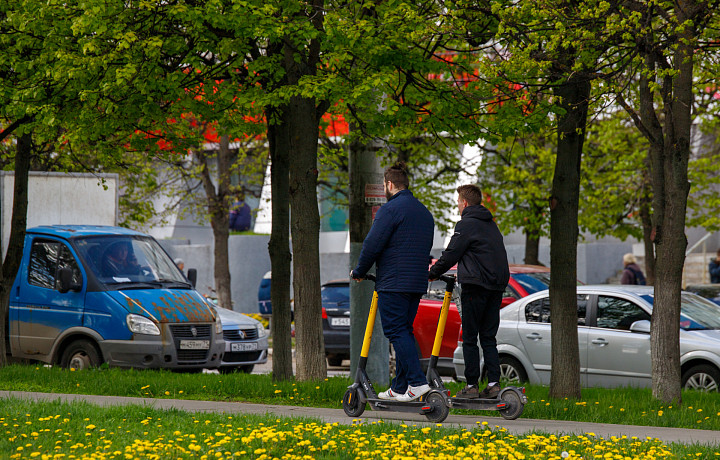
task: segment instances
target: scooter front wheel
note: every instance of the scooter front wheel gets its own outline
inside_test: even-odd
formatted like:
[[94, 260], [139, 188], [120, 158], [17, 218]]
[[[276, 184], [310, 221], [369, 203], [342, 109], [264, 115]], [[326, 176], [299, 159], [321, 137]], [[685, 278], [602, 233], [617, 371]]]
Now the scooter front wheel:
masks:
[[365, 408], [365, 403], [361, 402], [356, 389], [348, 389], [344, 395], [342, 402], [344, 412], [350, 417], [358, 417], [364, 412]]
[[519, 417], [522, 413], [524, 409], [524, 404], [521, 399], [519, 395], [514, 391], [506, 391], [501, 395], [501, 399], [506, 403], [506, 408], [499, 411], [503, 418], [509, 420], [513, 420]]
[[433, 392], [428, 395], [425, 401], [432, 409], [424, 414], [429, 421], [437, 423], [443, 422], [447, 417], [449, 413], [449, 408], [446, 400], [439, 392]]

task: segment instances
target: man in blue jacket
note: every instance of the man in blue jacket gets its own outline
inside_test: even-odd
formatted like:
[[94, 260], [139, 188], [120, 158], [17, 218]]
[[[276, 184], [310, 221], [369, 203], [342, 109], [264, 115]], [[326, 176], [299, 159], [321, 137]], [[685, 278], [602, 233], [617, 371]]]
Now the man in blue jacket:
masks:
[[421, 297], [427, 290], [427, 268], [434, 235], [434, 220], [427, 208], [408, 190], [409, 182], [404, 163], [398, 163], [386, 169], [384, 176], [384, 187], [388, 202], [377, 211], [372, 227], [364, 241], [357, 265], [351, 272], [351, 278], [362, 279], [374, 263], [376, 264], [376, 282], [375, 289], [378, 293], [378, 303], [383, 331], [395, 349], [396, 357], [396, 374], [391, 383], [390, 389], [379, 394], [381, 399], [396, 399], [400, 401], [413, 401], [431, 390], [421, 368], [413, 334], [413, 324]]
[[[496, 335], [499, 325], [499, 311], [504, 291], [509, 281], [509, 267], [503, 237], [494, 221], [491, 212], [481, 204], [482, 196], [480, 188], [475, 185], [463, 185], [458, 188], [458, 209], [462, 218], [456, 225], [455, 230], [447, 247], [440, 258], [430, 269], [429, 279], [436, 279], [457, 263], [458, 265], [458, 280], [461, 285], [462, 327], [463, 351], [467, 386], [460, 391], [456, 396], [467, 398], [496, 398], [499, 394], [500, 365], [496, 342]], [[488, 386], [479, 392], [478, 382], [481, 375], [478, 342], [479, 336], [488, 376]]]

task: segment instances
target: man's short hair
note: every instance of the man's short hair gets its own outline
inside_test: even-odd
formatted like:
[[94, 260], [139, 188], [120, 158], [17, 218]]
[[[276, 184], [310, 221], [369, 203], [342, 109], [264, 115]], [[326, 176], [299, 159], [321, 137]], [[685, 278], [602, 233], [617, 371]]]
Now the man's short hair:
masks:
[[389, 181], [393, 183], [397, 189], [407, 189], [409, 186], [409, 181], [406, 166], [404, 162], [400, 161], [390, 166], [385, 170], [384, 174], [384, 178], [385, 182]]
[[481, 190], [477, 185], [471, 184], [465, 184], [467, 185], [462, 185], [457, 188], [457, 191], [460, 197], [468, 203], [468, 206], [474, 206], [480, 204], [482, 201], [482, 194]]

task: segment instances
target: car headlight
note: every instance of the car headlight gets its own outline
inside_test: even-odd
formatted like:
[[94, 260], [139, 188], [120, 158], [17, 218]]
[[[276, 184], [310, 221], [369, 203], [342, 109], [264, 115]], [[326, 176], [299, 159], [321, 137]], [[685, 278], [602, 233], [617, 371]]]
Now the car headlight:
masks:
[[257, 325], [258, 337], [259, 338], [265, 337], [267, 334], [267, 332], [262, 323], [261, 323]]
[[151, 320], [143, 316], [138, 315], [134, 314], [127, 314], [126, 320], [129, 330], [134, 333], [149, 335], [160, 335], [160, 331], [156, 324]]
[[221, 334], [222, 332], [222, 324], [219, 315], [216, 317], [215, 326], [215, 330], [216, 334]]

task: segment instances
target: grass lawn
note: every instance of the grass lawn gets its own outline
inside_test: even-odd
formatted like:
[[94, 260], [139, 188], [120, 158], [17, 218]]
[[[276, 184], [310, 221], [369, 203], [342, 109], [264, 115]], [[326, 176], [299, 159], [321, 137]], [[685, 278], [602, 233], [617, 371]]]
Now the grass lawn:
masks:
[[[236, 374], [187, 374], [164, 371], [146, 371], [111, 369], [101, 369], [79, 372], [35, 365], [13, 365], [0, 369], [0, 390], [6, 390], [183, 399], [249, 402], [268, 404], [336, 408], [341, 409], [341, 399], [350, 381], [347, 377], [335, 377], [316, 382], [273, 382], [270, 375]], [[683, 405], [664, 405], [653, 399], [649, 389], [583, 389], [583, 400], [548, 400], [548, 387], [528, 386], [526, 392], [529, 401], [521, 418], [581, 421], [616, 424], [720, 430], [720, 395], [716, 393], [704, 393], [693, 391], [683, 391]], [[463, 386], [458, 383], [448, 383], [447, 387], [454, 393]], [[482, 412], [483, 418], [492, 417], [495, 412]], [[377, 391], [385, 389], [377, 385]]]
[[484, 422], [472, 430], [439, 426], [423, 427], [375, 422], [368, 424], [344, 425], [323, 423], [316, 420], [267, 416], [231, 416], [220, 414], [191, 414], [176, 410], [156, 410], [146, 406], [98, 407], [86, 403], [32, 402], [11, 399], [4, 400], [0, 412], [0, 457], [14, 459], [164, 459], [168, 458], [191, 459], [415, 459], [435, 458], [456, 459], [500, 459], [509, 460], [532, 459], [664, 459], [671, 458], [694, 459], [718, 458], [715, 448], [697, 445], [664, 444], [657, 440], [620, 437], [600, 438], [591, 433], [578, 436], [562, 436], [539, 433], [515, 436]]

